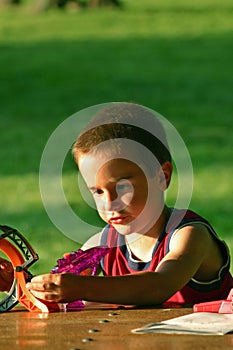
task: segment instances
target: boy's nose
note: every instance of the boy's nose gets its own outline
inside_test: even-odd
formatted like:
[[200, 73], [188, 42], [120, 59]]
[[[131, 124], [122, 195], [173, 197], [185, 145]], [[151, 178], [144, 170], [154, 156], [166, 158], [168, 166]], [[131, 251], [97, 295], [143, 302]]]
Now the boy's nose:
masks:
[[113, 192], [115, 193], [110, 193], [106, 196], [105, 201], [105, 209], [108, 211], [118, 211], [122, 210], [124, 206], [119, 195], [118, 196], [117, 192]]

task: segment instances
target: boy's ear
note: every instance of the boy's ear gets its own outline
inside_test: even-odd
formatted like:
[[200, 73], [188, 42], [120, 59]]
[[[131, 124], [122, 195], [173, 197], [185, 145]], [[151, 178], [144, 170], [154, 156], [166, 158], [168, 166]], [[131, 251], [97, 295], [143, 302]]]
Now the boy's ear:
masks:
[[168, 187], [170, 183], [172, 172], [173, 170], [172, 163], [168, 161], [166, 161], [161, 165], [158, 176], [158, 181], [159, 187], [161, 191], [165, 191]]

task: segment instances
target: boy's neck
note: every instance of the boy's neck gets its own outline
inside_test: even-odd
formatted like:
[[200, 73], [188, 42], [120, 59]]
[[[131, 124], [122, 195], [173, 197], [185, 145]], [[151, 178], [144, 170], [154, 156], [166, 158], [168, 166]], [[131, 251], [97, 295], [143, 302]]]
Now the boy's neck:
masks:
[[159, 218], [155, 224], [148, 232], [144, 234], [136, 233], [133, 234], [129, 237], [125, 236], [126, 243], [131, 252], [133, 256], [140, 260], [144, 261], [148, 261], [151, 259], [154, 248], [157, 241], [161, 234], [164, 230], [170, 216], [170, 210], [168, 207], [164, 206], [163, 212], [161, 214]]

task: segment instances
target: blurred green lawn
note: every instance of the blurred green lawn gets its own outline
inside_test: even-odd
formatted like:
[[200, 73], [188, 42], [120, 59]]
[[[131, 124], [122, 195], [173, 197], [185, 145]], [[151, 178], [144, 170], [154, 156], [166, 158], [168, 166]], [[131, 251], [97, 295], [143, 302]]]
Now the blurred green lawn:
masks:
[[[36, 14], [29, 5], [16, 9], [0, 9], [0, 148], [0, 180], [1, 200], [0, 223], [15, 227], [28, 239], [40, 256], [40, 261], [32, 267], [34, 273], [48, 272], [63, 252], [76, 249], [79, 245], [65, 237], [50, 221], [42, 205], [38, 181], [40, 160], [46, 141], [57, 126], [75, 112], [92, 105], [114, 101], [134, 101], [156, 110], [167, 118], [176, 128], [182, 136], [192, 157], [195, 179], [191, 207], [210, 220], [221, 237], [227, 241], [233, 254], [232, 217], [233, 208], [232, 197], [232, 153], [233, 145], [232, 128], [233, 124], [232, 109], [232, 31], [233, 27], [232, 18], [233, 4], [228, 0], [175, 1], [161, 0], [124, 0], [124, 9], [106, 9], [74, 12], [70, 11], [52, 11]], [[68, 155], [63, 178], [66, 195], [71, 204], [94, 222], [97, 218], [81, 201], [77, 188], [77, 169]], [[169, 190], [168, 200], [172, 200], [176, 192]]]

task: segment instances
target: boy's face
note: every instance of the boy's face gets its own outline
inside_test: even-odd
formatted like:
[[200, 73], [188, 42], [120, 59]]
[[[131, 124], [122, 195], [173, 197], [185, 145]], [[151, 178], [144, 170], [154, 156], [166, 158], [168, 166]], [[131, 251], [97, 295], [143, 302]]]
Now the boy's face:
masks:
[[78, 166], [85, 181], [94, 198], [100, 217], [106, 222], [112, 225], [120, 233], [125, 235], [132, 233], [148, 233], [153, 227], [164, 207], [163, 192], [158, 184], [158, 174], [153, 177], [146, 176], [141, 168], [136, 164], [126, 159], [119, 158], [109, 160], [103, 155], [84, 154], [79, 157], [78, 162]]

